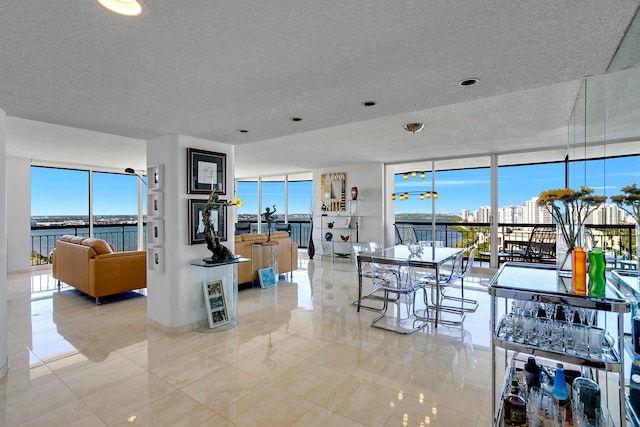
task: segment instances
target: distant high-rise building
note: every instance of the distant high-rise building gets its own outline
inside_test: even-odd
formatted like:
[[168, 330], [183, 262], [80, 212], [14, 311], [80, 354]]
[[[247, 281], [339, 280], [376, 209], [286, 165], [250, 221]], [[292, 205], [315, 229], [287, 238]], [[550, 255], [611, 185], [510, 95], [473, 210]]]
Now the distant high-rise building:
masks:
[[462, 221], [465, 222], [469, 222], [469, 210], [467, 209], [463, 209], [461, 213]]

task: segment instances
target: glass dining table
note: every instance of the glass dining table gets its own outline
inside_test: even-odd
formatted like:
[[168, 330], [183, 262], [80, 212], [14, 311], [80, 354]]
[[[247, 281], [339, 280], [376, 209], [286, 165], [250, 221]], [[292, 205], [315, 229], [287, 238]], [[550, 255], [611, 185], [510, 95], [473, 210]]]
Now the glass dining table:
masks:
[[[405, 265], [408, 263], [409, 267], [421, 269], [431, 269], [435, 270], [435, 277], [436, 295], [440, 295], [440, 269], [442, 265], [453, 259], [465, 249], [463, 248], [440, 247], [428, 246], [423, 246], [418, 250], [411, 251], [408, 245], [398, 245], [376, 251], [359, 253], [356, 258], [358, 277], [358, 288], [357, 311], [360, 312], [363, 289], [362, 263], [371, 263], [375, 257], [376, 263], [388, 265]], [[436, 328], [440, 317], [440, 308], [437, 297], [434, 303], [436, 312], [434, 322]]]

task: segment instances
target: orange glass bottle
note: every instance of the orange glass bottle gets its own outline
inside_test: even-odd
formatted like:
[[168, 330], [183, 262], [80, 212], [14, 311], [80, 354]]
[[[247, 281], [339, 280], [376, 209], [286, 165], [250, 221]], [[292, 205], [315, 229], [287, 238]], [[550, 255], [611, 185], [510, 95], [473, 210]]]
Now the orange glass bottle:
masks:
[[581, 295], [587, 295], [586, 277], [587, 273], [586, 258], [586, 253], [582, 247], [576, 247], [572, 252], [572, 279], [573, 293]]

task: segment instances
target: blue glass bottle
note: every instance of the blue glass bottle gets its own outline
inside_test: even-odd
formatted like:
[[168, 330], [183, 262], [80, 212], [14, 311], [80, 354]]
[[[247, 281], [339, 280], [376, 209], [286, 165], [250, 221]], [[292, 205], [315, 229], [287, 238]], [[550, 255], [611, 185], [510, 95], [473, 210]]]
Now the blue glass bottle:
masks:
[[588, 260], [589, 258], [589, 267], [588, 272], [589, 278], [589, 282], [588, 296], [604, 297], [605, 293], [606, 281], [605, 275], [606, 269], [605, 257], [604, 254], [600, 248], [594, 247], [589, 253]]
[[563, 364], [558, 362], [556, 369], [553, 387], [552, 390], [552, 395], [559, 401], [566, 400], [569, 396], [568, 388], [567, 387], [565, 378]]

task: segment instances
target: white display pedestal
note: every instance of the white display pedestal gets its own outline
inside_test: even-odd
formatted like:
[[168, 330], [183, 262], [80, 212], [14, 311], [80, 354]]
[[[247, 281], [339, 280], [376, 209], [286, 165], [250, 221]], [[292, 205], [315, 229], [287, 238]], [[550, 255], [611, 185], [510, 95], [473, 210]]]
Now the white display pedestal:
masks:
[[250, 262], [251, 260], [244, 258], [234, 258], [234, 259], [216, 263], [207, 263], [203, 261], [195, 261], [190, 264], [197, 267], [196, 278], [196, 284], [194, 289], [196, 305], [196, 322], [203, 325], [196, 330], [200, 332], [219, 332], [231, 329], [237, 326], [237, 301], [238, 283], [237, 264], [243, 262]]

